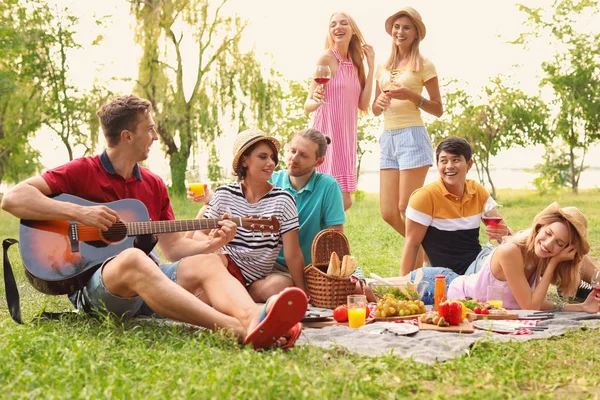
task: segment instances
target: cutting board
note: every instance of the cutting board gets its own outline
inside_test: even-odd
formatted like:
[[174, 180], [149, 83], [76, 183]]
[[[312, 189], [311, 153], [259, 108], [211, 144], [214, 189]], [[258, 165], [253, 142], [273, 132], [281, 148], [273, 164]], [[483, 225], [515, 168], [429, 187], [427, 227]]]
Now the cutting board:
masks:
[[467, 319], [472, 322], [472, 321], [479, 320], [514, 320], [519, 318], [519, 315], [515, 313], [501, 314], [482, 314], [468, 313], [467, 315]]
[[415, 315], [401, 316], [389, 317], [384, 318], [382, 317], [372, 319], [375, 321], [382, 322], [388, 322], [399, 321], [417, 319], [424, 314], [413, 314]]
[[[348, 322], [340, 322], [342, 323], [335, 321], [332, 317], [327, 319], [323, 321], [307, 322], [303, 322], [301, 323], [305, 326], [303, 327], [314, 328], [321, 328], [329, 326], [348, 326]], [[375, 319], [367, 319], [365, 323], [365, 324], [369, 324], [375, 321]]]
[[423, 323], [419, 320], [419, 328], [422, 330], [429, 330], [445, 332], [466, 333], [473, 333], [474, 329], [471, 323], [465, 318], [459, 325], [453, 325], [446, 327], [440, 327], [436, 325]]

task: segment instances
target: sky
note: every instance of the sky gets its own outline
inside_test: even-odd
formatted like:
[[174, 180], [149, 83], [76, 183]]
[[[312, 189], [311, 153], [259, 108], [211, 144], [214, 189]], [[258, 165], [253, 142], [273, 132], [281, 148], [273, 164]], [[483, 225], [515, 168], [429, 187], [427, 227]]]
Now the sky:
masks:
[[[427, 35], [421, 46], [421, 53], [435, 63], [441, 83], [456, 78], [466, 90], [475, 95], [493, 77], [502, 73], [507, 84], [517, 86], [532, 96], [540, 93], [539, 83], [542, 72], [540, 68], [542, 61], [549, 59], [555, 50], [554, 46], [541, 43], [528, 49], [507, 43], [527, 29], [524, 23], [527, 16], [518, 10], [516, 3], [522, 3], [530, 7], [546, 6], [548, 0], [525, 0], [518, 2], [510, 0], [468, 0], [445, 1], [422, 0], [412, 4], [421, 14], [427, 29]], [[322, 53], [330, 16], [336, 11], [343, 11], [353, 16], [367, 41], [375, 48], [376, 64], [383, 63], [389, 55], [391, 39], [384, 30], [385, 19], [409, 3], [382, 1], [371, 2], [351, 0], [307, 0], [299, 1], [277, 0], [229, 0], [222, 11], [226, 14], [236, 14], [249, 22], [242, 39], [242, 50], [254, 49], [262, 63], [273, 67], [288, 79], [303, 80], [311, 76], [317, 57]], [[137, 77], [137, 64], [141, 51], [133, 41], [134, 22], [126, 0], [105, 0], [101, 2], [91, 2], [87, 0], [49, 0], [58, 7], [67, 7], [82, 20], [77, 37], [84, 49], [70, 53], [70, 72], [75, 82], [82, 88], [89, 88], [95, 80], [105, 80], [111, 77], [132, 78]], [[494, 167], [529, 168], [542, 161], [543, 148], [522, 149], [518, 148], [503, 152], [493, 159]], [[66, 161], [66, 154], [57, 138], [53, 139], [49, 133], [41, 131], [33, 145], [40, 149], [55, 148], [53, 152], [44, 151], [43, 162], [48, 169]], [[149, 161], [150, 168], [164, 177], [170, 175], [160, 145], [155, 142]], [[236, 132], [229, 128], [224, 138], [219, 141], [223, 162], [226, 166], [231, 158], [231, 141]], [[379, 151], [376, 143], [363, 161], [363, 170], [377, 170]], [[600, 15], [581, 21], [579, 29], [596, 31], [600, 25]], [[587, 164], [600, 168], [600, 148], [596, 147], [588, 154]], [[111, 87], [125, 94], [131, 90], [133, 83], [117, 82]], [[109, 15], [104, 28], [94, 24], [94, 16]], [[183, 71], [191, 88], [194, 65]], [[104, 37], [99, 46], [89, 46], [101, 33]], [[550, 101], [548, 89], [541, 94], [546, 101]], [[201, 166], [206, 159], [201, 155], [196, 160]], [[193, 56], [193, 46], [183, 56]]]

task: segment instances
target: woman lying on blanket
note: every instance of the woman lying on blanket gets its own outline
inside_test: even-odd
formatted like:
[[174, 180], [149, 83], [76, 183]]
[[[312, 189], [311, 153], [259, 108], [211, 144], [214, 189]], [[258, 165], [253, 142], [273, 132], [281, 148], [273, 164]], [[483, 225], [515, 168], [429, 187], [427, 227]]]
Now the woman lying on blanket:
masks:
[[[441, 273], [446, 274], [447, 299], [460, 299], [468, 297], [487, 302], [487, 285], [500, 286], [504, 289], [503, 306], [508, 309], [551, 310], [595, 313], [600, 311], [600, 301], [593, 290], [583, 303], [573, 304], [555, 303], [545, 299], [550, 284], [555, 284], [563, 295], [574, 296], [579, 283], [582, 258], [590, 251], [587, 239], [587, 218], [575, 207], [560, 207], [557, 203], [553, 203], [534, 218], [531, 228], [508, 238], [491, 252], [481, 269], [474, 274], [461, 276], [445, 268], [423, 268], [424, 275], [429, 281], [432, 289], [434, 274]], [[414, 279], [415, 270], [410, 275]]]
[[[274, 216], [279, 222], [281, 228], [277, 231], [255, 232], [239, 226], [233, 240], [223, 247], [223, 254], [219, 254], [222, 263], [248, 290], [252, 298], [258, 302], [265, 302], [271, 295], [281, 292], [285, 287], [295, 286], [306, 292], [305, 285], [303, 256], [298, 240], [298, 213], [293, 197], [284, 190], [269, 183], [272, 174], [278, 162], [279, 141], [257, 129], [249, 129], [238, 134], [234, 146], [233, 172], [238, 178], [237, 182], [218, 188], [214, 193], [205, 209], [198, 214], [202, 218], [217, 218], [227, 214], [235, 216]], [[275, 261], [283, 243], [284, 256], [290, 271], [277, 269]], [[192, 236], [199, 240], [204, 240], [206, 236], [202, 231], [195, 231]]]

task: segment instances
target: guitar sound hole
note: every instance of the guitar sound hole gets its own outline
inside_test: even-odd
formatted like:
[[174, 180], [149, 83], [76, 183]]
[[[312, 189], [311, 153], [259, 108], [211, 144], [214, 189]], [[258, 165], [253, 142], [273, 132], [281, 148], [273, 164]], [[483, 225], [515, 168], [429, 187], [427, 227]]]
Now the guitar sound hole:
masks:
[[117, 222], [110, 227], [107, 232], [101, 232], [102, 239], [107, 242], [112, 243], [119, 242], [126, 238], [127, 234], [127, 228], [123, 222]]

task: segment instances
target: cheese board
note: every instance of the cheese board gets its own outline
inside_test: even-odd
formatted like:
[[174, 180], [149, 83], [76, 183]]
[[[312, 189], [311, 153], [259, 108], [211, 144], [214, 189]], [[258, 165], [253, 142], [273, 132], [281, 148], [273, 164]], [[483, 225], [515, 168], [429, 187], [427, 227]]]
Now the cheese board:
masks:
[[458, 325], [452, 325], [445, 327], [441, 327], [433, 324], [429, 324], [419, 321], [419, 328], [424, 331], [429, 330], [445, 332], [466, 333], [474, 333], [474, 329], [472, 324], [466, 318]]

